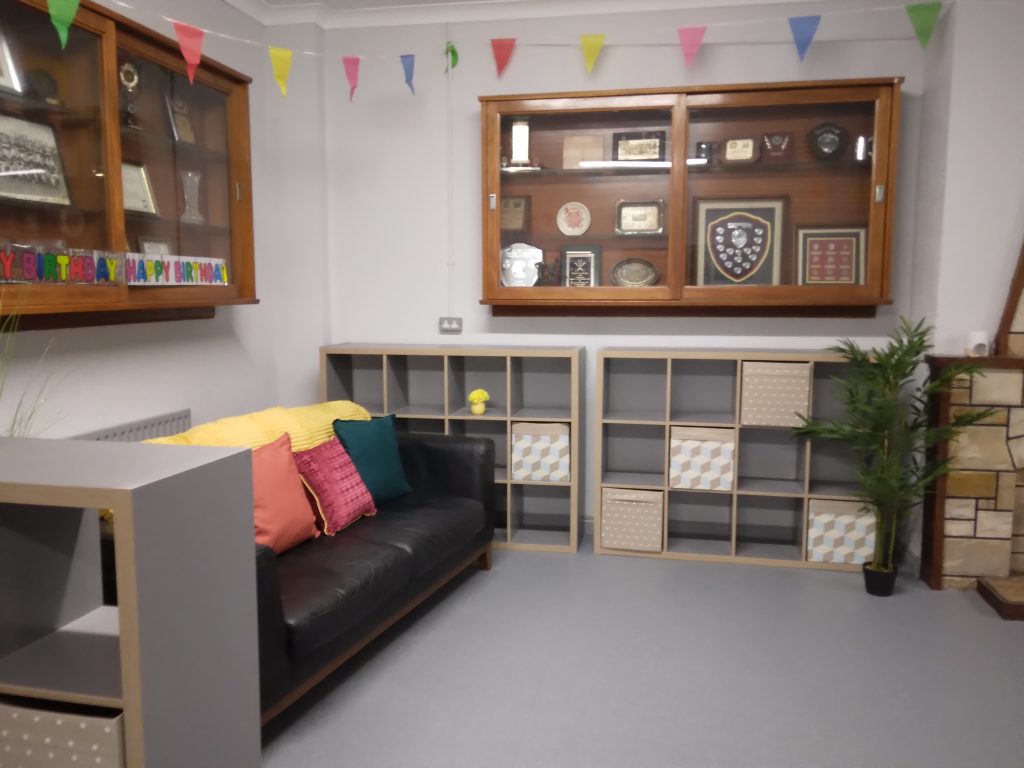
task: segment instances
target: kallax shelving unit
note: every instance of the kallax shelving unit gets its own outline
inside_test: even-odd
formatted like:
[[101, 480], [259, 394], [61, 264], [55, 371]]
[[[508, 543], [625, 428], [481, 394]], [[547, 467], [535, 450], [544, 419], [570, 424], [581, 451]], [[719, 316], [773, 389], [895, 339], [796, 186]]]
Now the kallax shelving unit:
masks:
[[[575, 552], [578, 545], [580, 411], [581, 407], [580, 372], [584, 351], [575, 347], [382, 345], [347, 343], [321, 347], [321, 396], [323, 400], [351, 399], [377, 416], [394, 413], [397, 429], [418, 433], [451, 434], [488, 438], [496, 449], [496, 497], [495, 546], [535, 550]], [[486, 389], [491, 398], [483, 415], [472, 415], [466, 396], [476, 388]], [[527, 458], [517, 463], [516, 459], [525, 452]]]
[[[833, 379], [844, 363], [837, 354], [808, 352], [733, 351], [623, 348], [604, 348], [598, 353], [595, 422], [595, 551], [601, 553], [858, 571], [870, 540], [871, 519], [855, 496], [856, 478], [850, 453], [835, 443], [792, 436], [797, 411], [825, 418], [838, 414], [837, 386]], [[688, 463], [689, 475], [685, 480], [670, 456], [689, 438], [711, 448], [697, 464]], [[809, 543], [808, 530], [812, 517], [829, 521], [824, 539]]]

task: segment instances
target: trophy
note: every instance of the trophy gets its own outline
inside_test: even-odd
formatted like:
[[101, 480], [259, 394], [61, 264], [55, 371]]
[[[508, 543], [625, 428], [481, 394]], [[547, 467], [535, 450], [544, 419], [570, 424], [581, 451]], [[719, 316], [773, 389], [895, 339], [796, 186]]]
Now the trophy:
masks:
[[131, 62], [126, 61], [120, 66], [118, 74], [121, 91], [121, 106], [124, 126], [138, 130], [142, 130], [142, 126], [138, 123], [137, 107], [136, 103], [140, 86], [140, 75], [137, 67]]

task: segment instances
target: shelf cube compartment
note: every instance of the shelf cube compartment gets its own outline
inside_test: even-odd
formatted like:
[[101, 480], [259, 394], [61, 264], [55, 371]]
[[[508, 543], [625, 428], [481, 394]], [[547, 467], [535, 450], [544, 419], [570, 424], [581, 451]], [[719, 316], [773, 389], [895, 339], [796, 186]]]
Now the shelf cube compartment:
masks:
[[517, 544], [566, 547], [570, 545], [571, 519], [572, 515], [571, 498], [571, 488], [563, 486], [522, 485], [511, 485], [509, 517], [511, 542]]
[[741, 496], [737, 499], [737, 514], [736, 555], [741, 556], [785, 560], [802, 560], [803, 513], [804, 505], [803, 499], [759, 496]]
[[736, 414], [737, 360], [673, 359], [671, 365], [670, 421], [674, 422], [735, 424]]
[[384, 414], [384, 355], [340, 354], [325, 353], [323, 373], [327, 400], [349, 400], [357, 403], [375, 415]]
[[809, 410], [811, 364], [805, 363], [742, 361], [741, 409], [740, 424], [756, 426], [795, 427], [802, 423], [796, 413], [807, 414]]
[[670, 427], [669, 469], [669, 487], [674, 488], [694, 489], [714, 491], [732, 491], [734, 480], [735, 429], [689, 427]]
[[444, 360], [443, 356], [427, 355], [387, 355], [386, 376], [387, 391], [386, 404], [387, 410], [398, 415], [423, 416], [445, 416], [444, 379]]
[[571, 359], [567, 357], [510, 357], [511, 385], [510, 401], [512, 418], [525, 420], [548, 418], [570, 420], [572, 413], [572, 368]]
[[849, 446], [832, 440], [812, 439], [810, 443], [810, 494], [820, 496], [837, 496], [854, 497], [859, 487], [856, 471], [856, 456]]
[[430, 434], [441, 435], [445, 434], [445, 421], [441, 418], [427, 419], [429, 418], [409, 418], [397, 417], [394, 421], [396, 431], [403, 432], [421, 434]]
[[861, 564], [872, 559], [875, 546], [876, 522], [874, 513], [870, 510], [865, 510], [860, 502], [812, 498], [808, 505], [808, 519], [806, 555], [808, 561], [834, 563]]
[[849, 365], [845, 363], [814, 362], [811, 409], [813, 417], [822, 419], [838, 418], [842, 416], [843, 407], [840, 401], [841, 387], [834, 379], [844, 373]]
[[508, 518], [509, 500], [509, 486], [502, 482], [495, 484], [495, 503], [494, 534], [493, 541], [504, 543], [509, 540], [509, 522]]
[[44, 706], [42, 701], [11, 699], [0, 701], [0, 760], [11, 759], [20, 768], [48, 768], [83, 765], [116, 768], [124, 766], [123, 717], [119, 711], [67, 705]]
[[471, 391], [482, 388], [487, 391], [491, 398], [486, 403], [485, 415], [489, 417], [506, 417], [508, 410], [506, 360], [505, 356], [448, 356], [448, 412], [454, 417], [468, 417], [472, 416], [467, 398]]
[[666, 429], [661, 426], [637, 424], [603, 424], [602, 444], [604, 472], [601, 483], [612, 485], [652, 486], [659, 489], [664, 487], [667, 452]]
[[738, 456], [738, 491], [752, 493], [776, 493], [801, 495], [804, 491], [806, 439], [793, 437], [789, 431], [767, 428], [744, 428], [740, 429]]
[[602, 492], [601, 509], [600, 540], [602, 548], [642, 552], [662, 552], [664, 535], [664, 493], [660, 491], [650, 491], [605, 487]]
[[604, 363], [604, 405], [603, 418], [609, 420], [662, 422], [666, 421], [667, 387], [667, 361], [662, 359], [628, 358], [605, 358]]
[[570, 462], [571, 456], [570, 425], [561, 423], [546, 423], [514, 422], [512, 426], [512, 481], [521, 481], [568, 483], [572, 479]]
[[508, 465], [509, 453], [508, 438], [504, 421], [490, 421], [470, 419], [454, 419], [450, 421], [450, 434], [489, 439], [494, 444], [495, 448], [496, 482], [506, 482], [508, 478]]
[[728, 556], [732, 554], [732, 496], [728, 494], [707, 493], [690, 491], [670, 491], [668, 495], [667, 516], [667, 551], [691, 554]]

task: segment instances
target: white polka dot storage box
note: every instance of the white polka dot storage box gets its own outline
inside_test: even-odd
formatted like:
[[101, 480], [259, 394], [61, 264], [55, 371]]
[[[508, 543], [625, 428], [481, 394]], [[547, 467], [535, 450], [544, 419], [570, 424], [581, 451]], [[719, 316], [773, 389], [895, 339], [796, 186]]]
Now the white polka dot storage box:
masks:
[[0, 767], [5, 768], [119, 768], [124, 767], [122, 717], [119, 713], [108, 717], [86, 715], [22, 705], [19, 700], [0, 700]]
[[611, 488], [603, 488], [600, 532], [602, 548], [660, 553], [663, 549], [663, 524], [664, 492]]
[[794, 427], [802, 424], [796, 413], [807, 414], [809, 409], [811, 382], [811, 367], [809, 363], [760, 362], [744, 361], [742, 365], [741, 406], [741, 426], [776, 426]]

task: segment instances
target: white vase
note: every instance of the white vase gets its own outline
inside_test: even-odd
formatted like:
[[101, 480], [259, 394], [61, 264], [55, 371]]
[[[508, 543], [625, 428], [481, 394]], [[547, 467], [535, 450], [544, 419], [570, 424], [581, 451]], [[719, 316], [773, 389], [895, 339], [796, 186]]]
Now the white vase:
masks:
[[199, 211], [199, 195], [202, 173], [194, 170], [182, 170], [181, 175], [185, 209], [180, 218], [183, 223], [202, 224], [206, 221]]

